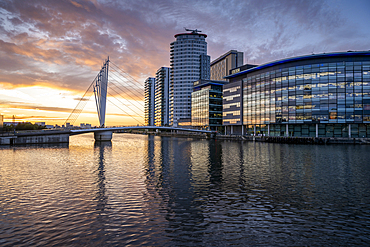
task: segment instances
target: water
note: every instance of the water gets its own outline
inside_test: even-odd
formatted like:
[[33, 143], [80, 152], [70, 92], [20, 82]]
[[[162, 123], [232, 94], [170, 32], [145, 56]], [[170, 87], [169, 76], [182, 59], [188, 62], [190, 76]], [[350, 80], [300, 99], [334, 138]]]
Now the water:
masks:
[[252, 246], [260, 245], [275, 246], [369, 245], [370, 241], [370, 163], [369, 158], [370, 146], [336, 145], [320, 146], [198, 140], [126, 134], [114, 134], [112, 144], [94, 145], [92, 134], [70, 137], [70, 145], [13, 147], [0, 147], [0, 246], [123, 246], [127, 245], [170, 246], [223, 246], [227, 245]]

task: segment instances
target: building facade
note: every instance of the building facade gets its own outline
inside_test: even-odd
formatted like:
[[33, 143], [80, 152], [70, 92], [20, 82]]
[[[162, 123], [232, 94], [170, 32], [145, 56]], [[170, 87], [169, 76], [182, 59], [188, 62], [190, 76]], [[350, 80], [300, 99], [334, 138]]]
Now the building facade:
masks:
[[156, 74], [155, 87], [155, 125], [158, 126], [168, 126], [169, 124], [169, 78], [170, 72], [169, 74], [170, 69], [166, 67], [161, 67], [161, 68], [157, 70]]
[[[229, 126], [229, 130], [228, 134], [241, 133], [242, 120], [242, 108], [243, 104], [241, 103], [243, 98], [242, 94], [243, 90], [242, 81], [240, 80], [236, 80], [231, 83], [225, 84], [223, 88], [223, 125]], [[226, 127], [226, 131], [228, 130]]]
[[191, 33], [183, 33], [175, 35], [176, 40], [170, 44], [170, 121], [170, 125], [176, 126], [179, 125], [191, 125], [191, 94], [193, 90], [193, 82], [199, 80], [202, 75], [206, 77], [208, 72], [202, 70], [207, 68], [203, 66], [207, 64], [207, 44], [205, 39], [208, 35], [197, 33], [199, 32], [196, 30]]
[[239, 67], [243, 65], [243, 52], [239, 52], [235, 50], [230, 50], [230, 51], [222, 55], [210, 63], [210, 79], [213, 80], [224, 81], [228, 81], [224, 77], [229, 75], [229, 71], [235, 68]]
[[144, 115], [145, 113], [144, 119], [145, 125], [150, 126], [154, 126], [155, 106], [155, 78], [150, 77], [145, 80], [144, 87]]
[[[320, 54], [289, 58], [265, 64], [229, 75], [230, 84], [224, 90], [224, 124], [228, 126], [228, 133], [239, 126], [241, 134], [254, 135], [287, 136], [318, 137], [370, 137], [370, 51], [365, 52], [347, 52]], [[225, 108], [225, 97], [235, 98], [240, 97], [240, 117], [230, 113], [234, 110], [239, 111], [231, 105]], [[240, 85], [243, 91], [238, 91]], [[225, 90], [229, 90], [230, 96]]]
[[201, 54], [200, 57], [200, 80], [210, 80], [210, 56], [209, 56], [205, 54]]
[[194, 82], [194, 91], [191, 96], [192, 102], [191, 111], [192, 122], [192, 126], [210, 129], [211, 130], [217, 130], [217, 128], [222, 126], [222, 90], [224, 82], [222, 81], [201, 80]]

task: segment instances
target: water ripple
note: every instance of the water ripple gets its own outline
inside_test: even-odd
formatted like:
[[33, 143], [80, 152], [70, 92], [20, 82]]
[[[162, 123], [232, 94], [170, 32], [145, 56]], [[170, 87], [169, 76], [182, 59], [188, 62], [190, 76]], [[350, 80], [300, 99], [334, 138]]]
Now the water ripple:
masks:
[[92, 134], [71, 137], [70, 147], [58, 146], [0, 147], [0, 246], [119, 246], [123, 245], [174, 246], [218, 246], [233, 245], [248, 246], [263, 245], [284, 246], [364, 245], [370, 242], [370, 170], [367, 157], [370, 146], [316, 146], [198, 140], [127, 134], [115, 134], [112, 143], [94, 144]]

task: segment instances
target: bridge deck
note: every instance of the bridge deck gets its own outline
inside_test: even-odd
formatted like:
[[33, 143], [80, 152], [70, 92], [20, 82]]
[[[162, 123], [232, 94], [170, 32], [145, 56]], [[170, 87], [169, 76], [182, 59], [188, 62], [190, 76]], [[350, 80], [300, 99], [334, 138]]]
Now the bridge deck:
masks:
[[213, 134], [211, 133], [216, 133], [216, 131], [205, 130], [191, 129], [171, 127], [159, 126], [131, 126], [129, 127], [121, 127], [101, 128], [85, 129], [73, 130], [69, 130], [71, 131], [71, 135], [75, 135], [85, 133], [103, 131], [112, 131], [125, 130], [144, 129], [152, 129], [157, 130], [155, 129], [164, 130], [169, 130], [182, 131], [191, 132], [204, 133], [208, 133]]
[[153, 126], [131, 126], [127, 127], [122, 127], [100, 128], [85, 129], [67, 130], [46, 130], [36, 131], [14, 132], [16, 133], [11, 132], [6, 135], [7, 136], [1, 136], [4, 137], [8, 136], [19, 137], [34, 136], [57, 135], [63, 134], [76, 135], [86, 133], [96, 132], [103, 131], [112, 131], [127, 130], [144, 129], [157, 130], [155, 129], [162, 130], [167, 130], [182, 131], [200, 133], [210, 133], [208, 134], [216, 133], [215, 131], [203, 130], [192, 129], [173, 127]]

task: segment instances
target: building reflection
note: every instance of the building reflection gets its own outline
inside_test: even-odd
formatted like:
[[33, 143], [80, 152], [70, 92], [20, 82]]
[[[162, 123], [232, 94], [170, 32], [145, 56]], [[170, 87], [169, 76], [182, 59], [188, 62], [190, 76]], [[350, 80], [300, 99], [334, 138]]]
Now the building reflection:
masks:
[[[149, 136], [146, 145], [147, 154], [145, 160], [145, 180], [147, 195], [146, 201], [153, 211], [160, 212], [162, 222], [167, 237], [179, 239], [174, 245], [195, 245], [197, 240], [201, 241], [211, 236], [215, 236], [229, 231], [233, 232], [239, 224], [246, 232], [255, 229], [268, 229], [273, 232], [279, 230], [281, 226], [279, 222], [284, 222], [284, 226], [288, 229], [295, 229], [295, 222], [285, 221], [290, 217], [306, 217], [307, 210], [315, 210], [318, 206], [328, 204], [334, 210], [347, 205], [352, 201], [358, 201], [363, 192], [357, 189], [354, 185], [358, 183], [352, 176], [348, 177], [346, 173], [358, 177], [354, 168], [361, 165], [349, 165], [351, 160], [356, 160], [348, 152], [356, 152], [346, 147], [324, 147], [334, 154], [328, 154], [317, 146], [294, 146], [264, 143], [197, 140], [153, 136]], [[335, 160], [335, 155], [340, 156], [345, 160], [336, 165], [332, 162], [322, 163], [323, 155], [331, 156], [331, 160]], [[221, 221], [235, 222], [233, 224], [226, 224], [219, 228]], [[190, 239], [194, 242], [189, 243], [184, 239]], [[340, 191], [340, 197], [336, 191]]]
[[244, 159], [243, 152], [244, 144], [240, 142], [222, 142], [221, 147], [223, 152], [220, 158], [223, 164], [223, 185], [222, 190], [227, 191], [238, 192], [244, 186], [241, 186], [240, 181], [242, 181], [242, 184], [245, 184], [245, 178], [244, 176], [245, 168], [243, 160]]
[[208, 171], [210, 175], [210, 183], [215, 185], [217, 187], [222, 185], [223, 177], [223, 172], [222, 151], [222, 146], [218, 143], [220, 142], [213, 141], [209, 141], [211, 142], [207, 142], [208, 146], [209, 153], [208, 154]]
[[192, 158], [196, 153], [202, 156], [206, 157], [205, 162], [201, 165], [205, 167], [209, 167], [208, 152], [208, 148], [194, 150], [194, 145], [198, 141], [176, 138], [160, 137], [148, 136], [146, 147], [147, 151], [147, 156], [145, 159], [145, 173], [146, 179], [145, 181], [150, 201], [154, 201], [153, 206], [155, 207], [159, 205], [159, 210], [163, 212], [168, 225], [165, 230], [169, 236], [174, 235], [179, 229], [183, 233], [184, 237], [196, 234], [200, 234], [204, 217], [200, 205], [199, 196], [199, 190], [194, 183], [194, 177], [199, 180], [195, 183], [204, 184], [209, 183], [198, 179], [209, 180], [209, 176], [206, 172], [201, 175], [195, 173], [200, 170], [193, 170]]
[[15, 151], [18, 149], [27, 147], [25, 148], [33, 148], [35, 149], [42, 148], [46, 149], [49, 148], [68, 149], [69, 147], [69, 143], [50, 143], [44, 144], [46, 143], [40, 144], [42, 143], [37, 144], [37, 143], [35, 144], [25, 144], [9, 145], [2, 145], [0, 146], [0, 150], [7, 149], [12, 149]]

